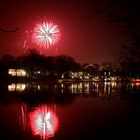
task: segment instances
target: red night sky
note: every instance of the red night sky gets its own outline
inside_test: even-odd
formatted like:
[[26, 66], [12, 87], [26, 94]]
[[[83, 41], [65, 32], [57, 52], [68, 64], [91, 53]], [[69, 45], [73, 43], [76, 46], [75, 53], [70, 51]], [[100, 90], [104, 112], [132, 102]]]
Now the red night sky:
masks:
[[[109, 23], [101, 16], [97, 16], [91, 20], [87, 18], [90, 14], [88, 8], [91, 3], [85, 0], [81, 1], [71, 0], [40, 0], [0, 0], [0, 28], [7, 29], [16, 28], [18, 25], [19, 29], [17, 32], [9, 33], [0, 32], [0, 56], [6, 54], [10, 54], [14, 56], [19, 56], [26, 52], [26, 50], [23, 46], [23, 42], [25, 38], [24, 32], [28, 30], [31, 30], [37, 21], [45, 20], [51, 20], [60, 27], [62, 35], [60, 42], [57, 45], [57, 52], [52, 49], [43, 51], [47, 55], [60, 55], [62, 54], [71, 56], [75, 58], [75, 60], [81, 63], [95, 63], [108, 62], [112, 62], [116, 60], [116, 58], [113, 53], [112, 50], [117, 48], [120, 44], [120, 39], [122, 42], [122, 38], [117, 34], [118, 30], [116, 25]], [[94, 5], [93, 3], [93, 7], [97, 7]]]

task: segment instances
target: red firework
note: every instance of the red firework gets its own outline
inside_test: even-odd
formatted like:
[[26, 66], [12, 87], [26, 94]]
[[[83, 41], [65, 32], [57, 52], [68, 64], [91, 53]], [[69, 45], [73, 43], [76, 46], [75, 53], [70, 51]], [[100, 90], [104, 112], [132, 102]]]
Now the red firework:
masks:
[[55, 113], [52, 109], [46, 106], [43, 106], [39, 108], [33, 112], [30, 113], [30, 123], [31, 129], [34, 135], [38, 135], [43, 139], [45, 140], [46, 139], [50, 137], [54, 137], [53, 136], [57, 130], [58, 128], [58, 118]]
[[60, 31], [57, 25], [56, 25], [51, 22], [44, 22], [40, 24], [38, 24], [36, 25], [33, 31], [33, 35], [32, 36], [33, 42], [35, 42], [39, 47], [48, 48], [53, 46], [57, 44], [60, 39]]

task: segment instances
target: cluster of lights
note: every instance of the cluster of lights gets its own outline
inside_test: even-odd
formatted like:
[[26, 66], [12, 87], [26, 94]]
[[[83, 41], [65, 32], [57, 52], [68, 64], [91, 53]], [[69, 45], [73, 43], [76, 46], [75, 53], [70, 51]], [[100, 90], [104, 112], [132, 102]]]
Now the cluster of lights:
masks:
[[10, 85], [8, 85], [8, 91], [24, 91], [26, 87], [26, 85], [24, 84], [19, 83], [17, 84], [13, 83]]
[[21, 76], [25, 77], [26, 75], [26, 71], [22, 69], [9, 69], [8, 72], [9, 75], [14, 76]]

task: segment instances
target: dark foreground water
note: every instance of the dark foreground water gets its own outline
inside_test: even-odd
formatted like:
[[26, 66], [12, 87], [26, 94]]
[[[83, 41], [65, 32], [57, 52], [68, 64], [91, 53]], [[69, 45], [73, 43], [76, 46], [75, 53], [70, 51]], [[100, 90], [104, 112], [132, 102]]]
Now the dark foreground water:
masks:
[[140, 83], [131, 83], [127, 84], [117, 83], [91, 83], [63, 83], [59, 84], [51, 83], [36, 83], [19, 83], [1, 84], [0, 89], [0, 139], [7, 140], [73, 140], [90, 139], [94, 140], [111, 139], [140, 139]]

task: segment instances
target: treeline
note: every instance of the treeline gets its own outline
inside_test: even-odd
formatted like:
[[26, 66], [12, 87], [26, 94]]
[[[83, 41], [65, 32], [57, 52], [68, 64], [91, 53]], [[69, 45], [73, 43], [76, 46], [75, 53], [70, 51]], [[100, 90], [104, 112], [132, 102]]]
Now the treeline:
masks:
[[2, 79], [6, 77], [8, 77], [8, 70], [11, 69], [24, 69], [27, 73], [29, 78], [36, 77], [54, 79], [55, 78], [62, 78], [63, 74], [66, 78], [72, 78], [72, 73], [83, 73], [78, 77], [82, 77], [82, 79], [86, 77], [92, 78], [97, 76], [101, 78], [115, 76], [119, 76], [125, 78], [140, 78], [140, 63], [138, 62], [113, 63], [92, 64], [81, 64], [75, 61], [75, 59], [70, 56], [63, 55], [55, 56], [46, 56], [42, 55], [35, 50], [28, 50], [26, 53], [21, 56], [17, 57], [14, 57], [8, 54], [3, 56], [0, 60], [0, 79]]
[[80, 71], [81, 69], [81, 64], [76, 62], [72, 57], [64, 55], [56, 56], [46, 56], [42, 55], [35, 50], [33, 48], [32, 50], [28, 50], [26, 53], [21, 56], [17, 57], [16, 58], [8, 54], [4, 55], [0, 61], [0, 68], [1, 68], [0, 72], [1, 77], [6, 76], [8, 72], [8, 69], [23, 69], [27, 72], [29, 77], [32, 77], [38, 74], [35, 72], [38, 72], [39, 76], [44, 76], [46, 75], [51, 77], [52, 79], [55, 75], [55, 77], [59, 78], [60, 75], [62, 75], [62, 73], [67, 73], [70, 71]]

